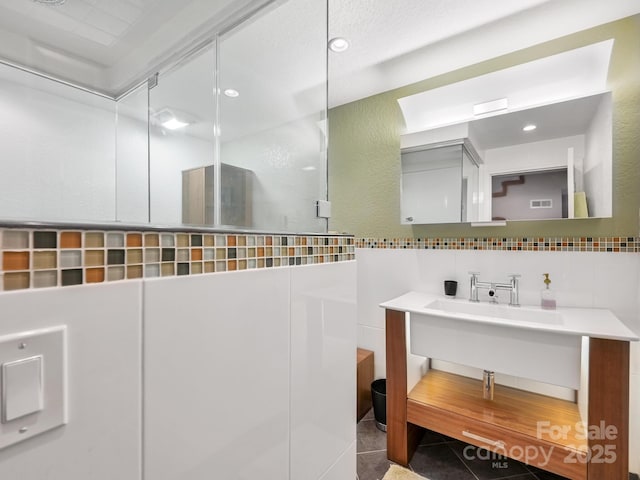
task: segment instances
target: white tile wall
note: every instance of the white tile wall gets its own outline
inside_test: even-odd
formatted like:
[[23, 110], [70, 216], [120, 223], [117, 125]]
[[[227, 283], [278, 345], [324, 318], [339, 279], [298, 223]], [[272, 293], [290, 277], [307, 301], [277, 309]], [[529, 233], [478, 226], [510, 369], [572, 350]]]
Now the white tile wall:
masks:
[[349, 447], [331, 467], [319, 480], [351, 480], [356, 478], [355, 471], [356, 473], [356, 442], [354, 441]]
[[357, 249], [357, 257], [363, 258], [363, 262], [357, 262], [358, 323], [369, 327], [384, 328], [384, 314], [377, 304], [395, 296], [398, 296], [420, 283], [419, 270], [416, 266], [418, 255], [416, 250], [409, 249], [388, 251], [381, 249]]
[[263, 271], [225, 273], [197, 277], [148, 280], [144, 286], [145, 396], [144, 405], [145, 431], [144, 450], [145, 480], [199, 480], [205, 478], [239, 478], [288, 479], [289, 473], [289, 269], [271, 269]]
[[27, 480], [57, 479], [126, 480], [201, 480], [207, 478], [258, 478], [266, 480], [355, 478], [355, 430], [356, 262], [342, 262], [319, 265], [157, 279], [0, 293], [0, 335], [62, 324], [68, 325], [69, 365], [69, 424], [0, 451], [0, 478]]
[[[374, 352], [374, 376], [376, 379], [386, 377], [386, 360], [385, 337], [385, 328], [373, 327], [361, 324], [357, 324], [357, 347], [369, 350]], [[358, 311], [362, 302], [358, 301]]]
[[640, 254], [616, 254], [608, 256], [604, 254], [594, 254], [594, 281], [592, 287], [594, 298], [594, 306], [608, 308], [612, 310], [636, 332], [640, 332], [640, 319], [638, 315], [638, 304], [637, 297], [640, 280]]
[[0, 451], [0, 479], [38, 480], [47, 479], [135, 480], [140, 478], [141, 462], [140, 438], [141, 434], [140, 394], [141, 376], [141, 284], [138, 280], [123, 283], [95, 286], [85, 286], [4, 293], [0, 295], [0, 335], [63, 324], [68, 325], [68, 401], [69, 423], [65, 426], [51, 431]]
[[337, 465], [332, 465], [354, 445], [356, 434], [356, 364], [355, 360], [356, 330], [356, 268], [354, 262], [341, 262], [319, 266], [299, 267], [291, 270], [291, 479], [355, 478], [355, 452], [353, 456], [353, 469], [349, 470], [352, 462], [345, 459]]

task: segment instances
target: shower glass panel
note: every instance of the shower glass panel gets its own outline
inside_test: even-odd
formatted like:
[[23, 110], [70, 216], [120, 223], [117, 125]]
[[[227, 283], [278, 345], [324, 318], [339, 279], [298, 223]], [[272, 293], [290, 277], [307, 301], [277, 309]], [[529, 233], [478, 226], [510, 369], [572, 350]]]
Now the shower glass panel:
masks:
[[120, 222], [139, 223], [149, 223], [149, 211], [148, 122], [149, 91], [146, 82], [117, 101], [116, 151], [116, 169], [117, 199], [116, 220]]
[[[215, 104], [214, 93], [215, 47], [212, 43], [158, 76], [157, 85], [149, 89], [149, 153], [150, 223], [157, 225], [173, 225], [188, 224], [213, 226], [213, 215], [204, 215], [204, 209], [211, 211], [214, 201], [212, 183], [205, 184], [205, 180], [210, 178], [215, 156], [215, 138], [214, 134]], [[196, 206], [201, 206], [202, 214], [195, 215]]]
[[0, 190], [2, 197], [0, 204], [0, 218], [9, 220], [84, 221], [114, 221], [116, 208], [115, 123], [115, 101], [0, 63]]
[[326, 60], [326, 2], [315, 0], [301, 0], [294, 2], [280, 2], [265, 9], [248, 21], [218, 38], [218, 78], [220, 131], [219, 148], [221, 163], [219, 224], [262, 230], [309, 232], [326, 232], [327, 220], [316, 216], [316, 201], [327, 199], [326, 152], [326, 83], [327, 79]]

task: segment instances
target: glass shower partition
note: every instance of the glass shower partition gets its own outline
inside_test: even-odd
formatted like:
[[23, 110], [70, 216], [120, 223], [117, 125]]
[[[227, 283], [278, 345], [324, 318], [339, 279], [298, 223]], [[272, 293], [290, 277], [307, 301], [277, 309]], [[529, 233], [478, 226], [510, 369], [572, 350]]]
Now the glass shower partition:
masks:
[[150, 223], [158, 225], [177, 225], [184, 224], [215, 226], [212, 211], [214, 200], [211, 180], [205, 186], [205, 180], [210, 179], [215, 163], [215, 86], [214, 82], [215, 60], [215, 48], [212, 42], [198, 51], [186, 57], [166, 72], [161, 72], [157, 78], [157, 85], [152, 84], [149, 93], [149, 174], [150, 196]]
[[326, 232], [327, 220], [316, 216], [316, 201], [327, 199], [326, 147], [327, 71], [326, 1], [301, 0], [294, 2], [277, 2], [242, 24], [221, 35], [218, 40], [218, 66], [217, 87], [220, 131], [218, 141], [220, 171], [218, 187], [221, 201], [218, 216], [220, 224], [260, 230], [301, 232]]

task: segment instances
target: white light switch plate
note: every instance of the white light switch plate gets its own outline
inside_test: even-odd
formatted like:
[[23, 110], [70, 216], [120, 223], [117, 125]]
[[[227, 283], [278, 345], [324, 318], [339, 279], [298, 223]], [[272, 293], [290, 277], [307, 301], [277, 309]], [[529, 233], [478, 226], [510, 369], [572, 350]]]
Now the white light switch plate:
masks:
[[0, 449], [1, 449], [67, 423], [66, 393], [66, 325], [51, 328], [24, 332], [0, 337]]
[[0, 372], [1, 378], [0, 390], [2, 394], [0, 398], [2, 408], [0, 420], [3, 424], [40, 411], [43, 407], [42, 382], [42, 356], [39, 355], [2, 364]]

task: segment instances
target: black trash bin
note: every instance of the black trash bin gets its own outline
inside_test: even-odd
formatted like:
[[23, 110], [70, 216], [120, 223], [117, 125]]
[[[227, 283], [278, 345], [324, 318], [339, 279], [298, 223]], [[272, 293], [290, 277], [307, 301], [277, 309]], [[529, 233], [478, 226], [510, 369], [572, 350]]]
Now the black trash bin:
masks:
[[371, 386], [372, 400], [376, 427], [385, 432], [387, 431], [386, 422], [386, 379], [379, 379], [372, 382]]

